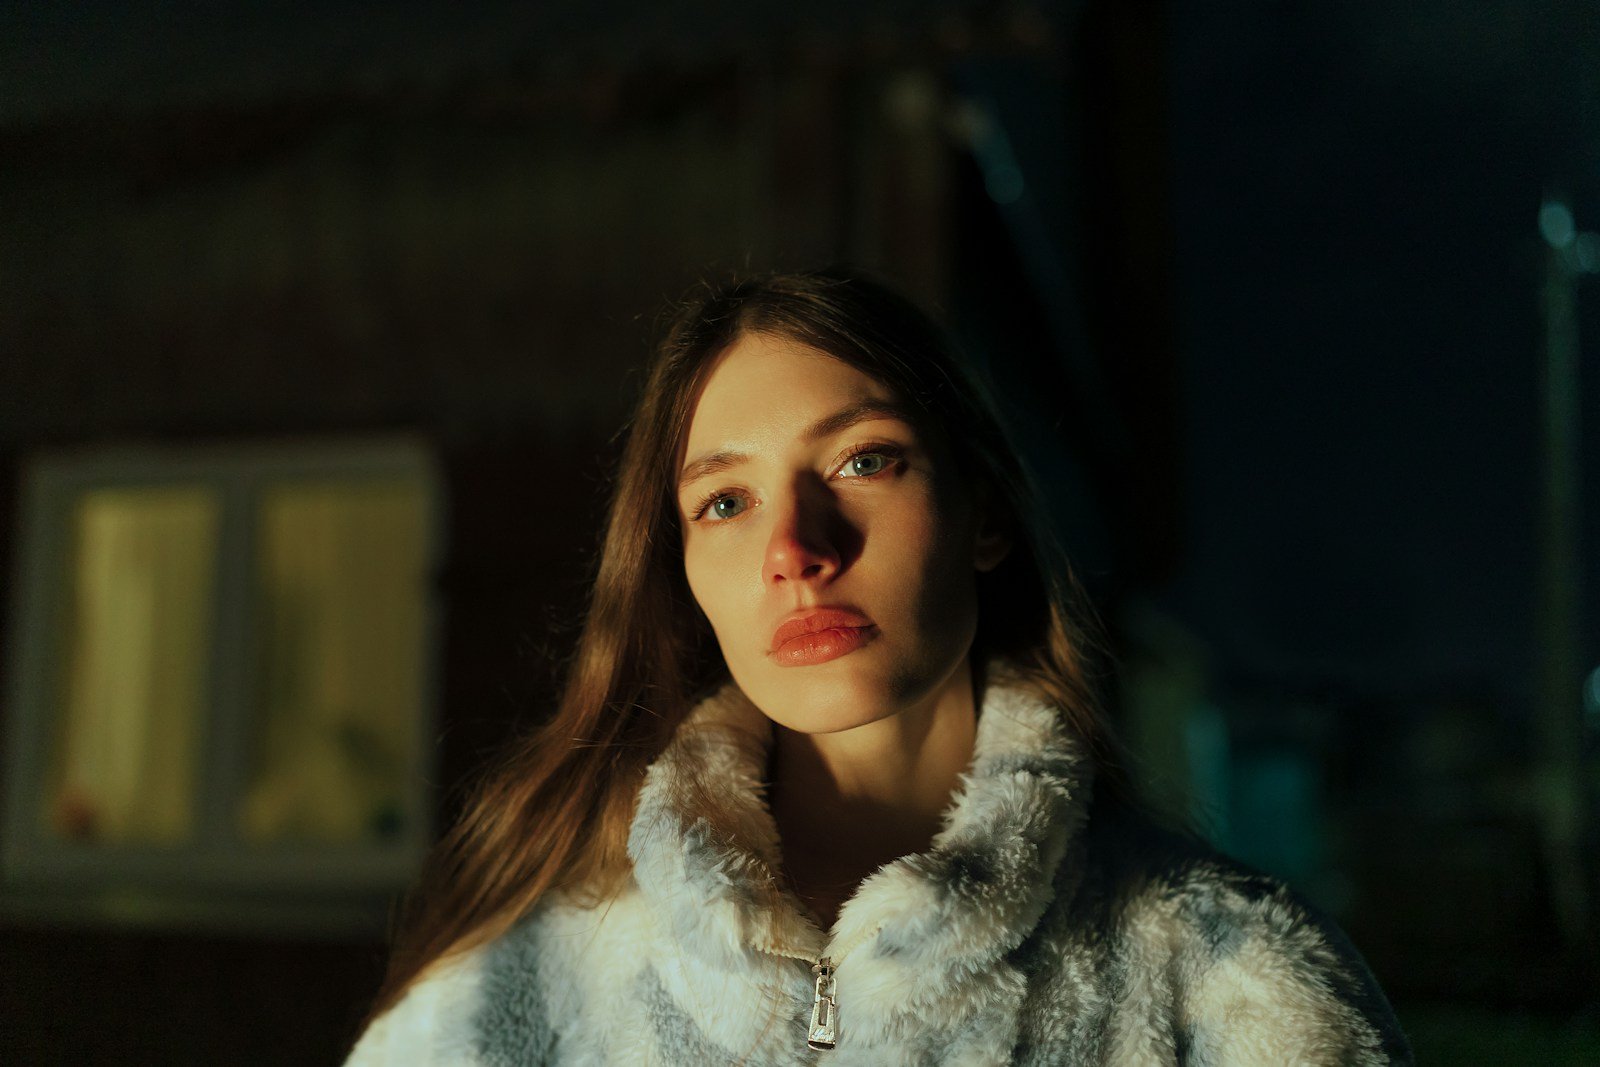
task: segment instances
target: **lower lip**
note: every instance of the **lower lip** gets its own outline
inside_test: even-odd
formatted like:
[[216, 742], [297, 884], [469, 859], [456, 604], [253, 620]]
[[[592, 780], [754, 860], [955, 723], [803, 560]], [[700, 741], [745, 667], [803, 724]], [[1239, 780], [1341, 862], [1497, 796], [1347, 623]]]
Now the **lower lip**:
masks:
[[787, 667], [816, 665], [844, 656], [868, 643], [877, 632], [874, 626], [860, 627], [836, 627], [794, 637], [782, 644], [773, 654], [777, 665]]

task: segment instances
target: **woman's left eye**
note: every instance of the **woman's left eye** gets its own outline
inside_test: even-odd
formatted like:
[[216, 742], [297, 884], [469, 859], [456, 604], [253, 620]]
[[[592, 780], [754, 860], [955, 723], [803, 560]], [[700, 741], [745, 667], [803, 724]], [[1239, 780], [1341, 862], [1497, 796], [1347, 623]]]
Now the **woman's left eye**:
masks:
[[880, 473], [888, 467], [892, 460], [891, 456], [884, 452], [870, 451], [857, 454], [847, 459], [839, 473], [843, 477], [868, 477]]

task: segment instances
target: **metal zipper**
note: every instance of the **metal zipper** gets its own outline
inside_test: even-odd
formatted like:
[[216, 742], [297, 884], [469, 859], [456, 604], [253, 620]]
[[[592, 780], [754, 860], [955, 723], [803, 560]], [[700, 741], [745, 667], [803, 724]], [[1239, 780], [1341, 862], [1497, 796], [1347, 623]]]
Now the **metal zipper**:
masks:
[[840, 951], [813, 960], [807, 956], [775, 947], [768, 950], [774, 954], [809, 962], [815, 979], [814, 996], [810, 1020], [807, 1030], [807, 1047], [813, 1050], [826, 1051], [834, 1049], [837, 1045], [839, 1029], [838, 1007], [835, 983], [835, 973], [845, 954], [872, 937], [881, 929], [881, 925], [864, 932]]
[[837, 1042], [837, 1023], [834, 974], [834, 968], [831, 957], [823, 956], [811, 969], [816, 978], [814, 1001], [807, 1036], [807, 1047], [814, 1050], [833, 1050]]

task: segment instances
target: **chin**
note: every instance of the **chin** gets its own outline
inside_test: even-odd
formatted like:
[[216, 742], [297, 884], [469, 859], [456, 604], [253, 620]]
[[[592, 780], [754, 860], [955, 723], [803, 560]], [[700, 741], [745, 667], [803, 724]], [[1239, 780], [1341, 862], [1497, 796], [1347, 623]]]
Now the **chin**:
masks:
[[747, 697], [774, 723], [799, 733], [822, 734], [841, 732], [887, 718], [903, 710], [925, 686], [907, 685], [905, 678], [884, 676], [882, 672], [863, 668], [866, 664], [848, 664], [851, 655], [832, 662], [808, 667], [781, 668], [764, 665], [759, 682], [749, 686], [739, 682]]

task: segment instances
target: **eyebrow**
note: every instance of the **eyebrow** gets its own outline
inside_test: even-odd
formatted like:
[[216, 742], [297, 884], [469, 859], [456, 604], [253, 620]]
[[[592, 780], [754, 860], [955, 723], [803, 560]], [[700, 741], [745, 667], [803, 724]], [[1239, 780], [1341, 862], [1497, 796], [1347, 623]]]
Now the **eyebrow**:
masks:
[[[817, 420], [802, 431], [801, 438], [809, 443], [832, 436], [861, 422], [876, 419], [896, 419], [914, 426], [910, 408], [891, 400], [879, 400], [873, 399], [860, 402]], [[730, 450], [720, 450], [697, 458], [684, 466], [677, 481], [679, 490], [697, 480], [738, 466], [751, 458], [748, 454]]]

